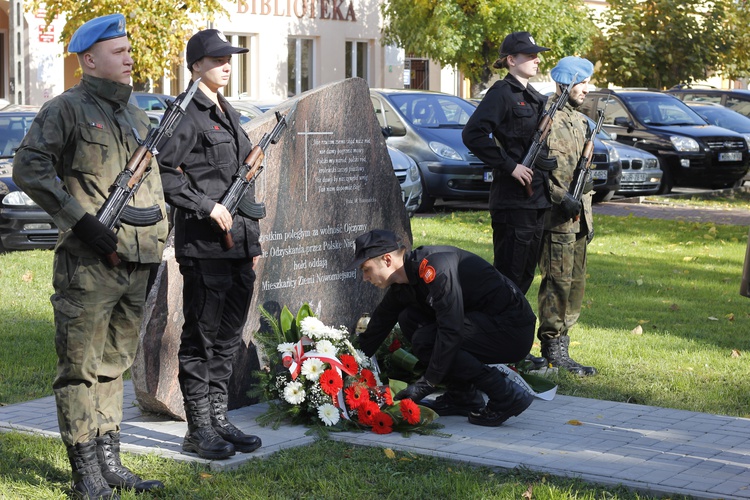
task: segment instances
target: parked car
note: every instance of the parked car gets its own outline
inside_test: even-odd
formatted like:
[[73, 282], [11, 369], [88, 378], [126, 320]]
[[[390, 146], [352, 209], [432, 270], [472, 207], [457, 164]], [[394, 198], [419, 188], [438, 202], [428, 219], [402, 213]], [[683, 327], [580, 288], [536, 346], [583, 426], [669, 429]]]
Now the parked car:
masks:
[[241, 117], [241, 124], [245, 125], [244, 124], [259, 116], [265, 112], [247, 100], [227, 99], [230, 104], [240, 113]]
[[663, 172], [659, 193], [668, 193], [676, 185], [724, 187], [733, 185], [747, 173], [750, 156], [747, 143], [742, 135], [726, 129], [707, 124], [707, 122], [680, 100], [669, 94], [653, 91], [617, 90], [602, 89], [590, 92], [580, 109], [593, 120], [600, 109], [605, 111], [604, 128], [615, 135], [618, 142], [643, 149], [657, 156]]
[[695, 88], [684, 85], [679, 85], [669, 89], [666, 91], [684, 101], [699, 101], [716, 103], [726, 107], [745, 116], [750, 117], [750, 90], [738, 89], [726, 90], [718, 89], [713, 87], [701, 88]]
[[[601, 129], [597, 137], [599, 141], [614, 148], [620, 161], [621, 173], [619, 184], [613, 194], [627, 195], [636, 194], [653, 194], [658, 191], [661, 180], [663, 174], [659, 166], [658, 158], [646, 151], [619, 143], [606, 130]], [[589, 118], [590, 126], [595, 128], [595, 122]], [[595, 141], [595, 152], [597, 150]]]
[[417, 210], [421, 202], [422, 190], [422, 185], [419, 170], [416, 164], [412, 158], [393, 147], [387, 146], [390, 157], [396, 177], [401, 187], [402, 195], [402, 199], [409, 217], [412, 217]]
[[[594, 189], [593, 202], [610, 201], [620, 187], [622, 171], [621, 163], [619, 155], [619, 148], [610, 141], [603, 140], [606, 136], [601, 131], [594, 140], [594, 149], [592, 158], [590, 175], [594, 185]], [[591, 126], [592, 128], [596, 125], [592, 122]]]
[[461, 135], [463, 128], [476, 107], [465, 100], [449, 94], [405, 89], [371, 89], [370, 93], [376, 116], [381, 126], [389, 131], [387, 143], [407, 154], [416, 162], [421, 176], [423, 189], [421, 202], [418, 211], [430, 210], [437, 199], [476, 200], [488, 200], [490, 183], [484, 174], [490, 170], [463, 145]]
[[130, 97], [129, 102], [146, 111], [166, 111], [169, 103], [175, 100], [174, 96], [163, 94], [159, 94], [143, 92], [132, 92]]
[[51, 217], [37, 205], [22, 191], [15, 184], [12, 179], [12, 164], [15, 151], [34, 119], [36, 112], [4, 112], [0, 113], [0, 163], [0, 250], [47, 249], [54, 248], [57, 240], [58, 230]]

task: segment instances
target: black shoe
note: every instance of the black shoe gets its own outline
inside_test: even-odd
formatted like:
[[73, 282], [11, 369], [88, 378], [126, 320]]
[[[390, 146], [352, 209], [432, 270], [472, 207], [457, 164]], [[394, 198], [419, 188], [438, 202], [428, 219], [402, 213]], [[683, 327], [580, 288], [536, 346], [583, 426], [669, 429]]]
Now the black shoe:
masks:
[[72, 487], [73, 494], [75, 498], [86, 500], [100, 500], [107, 499], [119, 500], [120, 497], [113, 491], [102, 476], [100, 468], [97, 460], [96, 445], [96, 441], [92, 440], [85, 443], [81, 443], [67, 447], [67, 453], [71, 465], [73, 482]]
[[473, 390], [468, 394], [449, 391], [434, 399], [423, 399], [418, 404], [434, 410], [440, 416], [451, 416], [456, 415], [463, 416], [467, 416], [472, 412], [477, 412], [484, 408], [484, 399], [479, 391]]
[[494, 427], [499, 426], [504, 422], [511, 417], [520, 415], [524, 411], [533, 403], [534, 396], [524, 390], [519, 388], [519, 389], [510, 404], [497, 405], [491, 400], [481, 411], [469, 413], [468, 420], [471, 424]]
[[156, 480], [143, 480], [126, 467], [122, 465], [120, 457], [120, 433], [112, 431], [107, 433], [102, 436], [95, 438], [97, 459], [99, 464], [102, 476], [107, 483], [112, 488], [123, 488], [132, 489], [137, 493], [162, 489], [164, 488], [164, 484], [160, 481]]
[[538, 370], [547, 366], [548, 363], [546, 357], [538, 357], [534, 356], [530, 353], [525, 357], [524, 361], [530, 364], [530, 370]]
[[260, 438], [256, 436], [244, 433], [227, 419], [227, 396], [224, 394], [209, 394], [211, 422], [212, 426], [218, 435], [224, 440], [232, 444], [237, 452], [250, 453], [261, 447], [262, 443]]
[[212, 426], [208, 398], [204, 397], [198, 400], [185, 402], [185, 408], [188, 425], [188, 430], [183, 441], [182, 447], [183, 451], [196, 454], [202, 458], [209, 459], [227, 459], [235, 454], [234, 446], [220, 437]]

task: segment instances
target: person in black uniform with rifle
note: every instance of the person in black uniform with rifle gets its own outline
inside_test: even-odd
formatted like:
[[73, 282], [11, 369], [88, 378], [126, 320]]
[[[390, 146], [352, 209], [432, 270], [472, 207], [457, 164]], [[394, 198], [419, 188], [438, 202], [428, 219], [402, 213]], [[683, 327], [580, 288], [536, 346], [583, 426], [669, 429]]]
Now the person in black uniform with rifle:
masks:
[[[225, 459], [239, 452], [252, 452], [262, 445], [258, 437], [245, 434], [227, 420], [228, 388], [233, 358], [238, 349], [253, 294], [255, 278], [254, 266], [261, 252], [259, 240], [259, 223], [238, 213], [235, 217], [219, 202], [232, 183], [234, 176], [254, 146], [240, 125], [240, 115], [218, 91], [229, 83], [231, 54], [249, 52], [246, 48], [233, 47], [219, 30], [207, 29], [198, 32], [188, 41], [186, 52], [187, 65], [193, 81], [200, 79], [199, 88], [171, 139], [159, 149], [160, 171], [166, 199], [174, 207], [175, 254], [183, 279], [183, 305], [184, 321], [179, 352], [179, 381], [184, 400], [188, 430], [182, 445], [183, 450], [210, 459]], [[230, 230], [234, 245], [230, 250], [223, 249], [221, 242]]]
[[488, 395], [486, 406], [482, 397], [444, 404], [436, 411], [441, 415], [468, 415], [469, 423], [486, 426], [499, 426], [510, 417], [518, 415], [531, 405], [535, 397], [489, 364], [514, 362], [524, 358], [533, 343], [536, 318], [526, 298], [516, 285], [480, 256], [453, 246], [422, 246], [408, 252], [397, 235], [390, 231], [377, 229], [359, 236], [355, 241], [355, 256], [348, 269], [361, 269], [364, 280], [379, 288], [387, 289], [385, 296], [375, 309], [366, 329], [359, 337], [359, 345], [367, 356], [372, 356], [398, 321], [404, 335], [410, 340], [413, 354], [428, 368], [423, 376], [396, 395], [395, 399], [409, 399], [435, 409], [425, 397], [436, 391], [437, 384], [444, 384], [449, 390], [473, 385]]

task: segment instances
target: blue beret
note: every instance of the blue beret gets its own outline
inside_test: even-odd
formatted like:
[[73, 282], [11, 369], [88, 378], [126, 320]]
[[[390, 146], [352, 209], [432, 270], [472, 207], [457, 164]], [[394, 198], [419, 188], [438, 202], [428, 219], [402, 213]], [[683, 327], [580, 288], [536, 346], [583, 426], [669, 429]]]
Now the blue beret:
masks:
[[551, 77], [556, 83], [564, 85], [569, 85], [575, 76], [576, 80], [574, 84], [580, 83], [591, 76], [593, 74], [594, 66], [589, 60], [575, 56], [569, 56], [562, 58], [551, 71]]
[[125, 27], [125, 17], [121, 14], [112, 14], [95, 18], [85, 23], [77, 29], [71, 38], [68, 48], [68, 52], [73, 53], [80, 53], [85, 51], [97, 42], [121, 37], [127, 35]]

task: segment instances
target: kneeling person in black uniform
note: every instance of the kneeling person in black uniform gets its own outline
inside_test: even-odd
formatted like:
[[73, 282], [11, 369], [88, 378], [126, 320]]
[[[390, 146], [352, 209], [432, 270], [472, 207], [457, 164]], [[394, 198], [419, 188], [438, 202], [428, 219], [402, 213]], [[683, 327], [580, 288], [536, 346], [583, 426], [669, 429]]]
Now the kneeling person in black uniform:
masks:
[[[533, 396], [489, 364], [516, 362], [528, 355], [533, 342], [536, 319], [527, 300], [519, 288], [482, 258], [470, 252], [452, 246], [423, 246], [407, 252], [400, 239], [390, 230], [373, 230], [358, 237], [355, 242], [355, 257], [349, 268], [360, 268], [364, 280], [388, 291], [372, 314], [367, 328], [358, 338], [365, 355], [372, 356], [398, 322], [404, 335], [411, 341], [413, 354], [428, 367], [425, 375], [396, 395], [396, 399], [408, 398], [434, 409], [439, 415], [468, 415], [470, 423], [487, 426], [498, 426], [511, 417], [519, 415], [533, 402]], [[421, 400], [437, 390], [435, 385], [443, 383], [449, 390], [433, 402]], [[486, 405], [476, 388], [487, 394], [489, 401]]]

